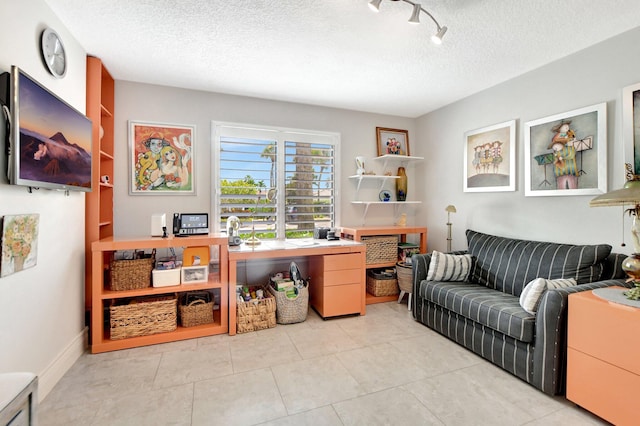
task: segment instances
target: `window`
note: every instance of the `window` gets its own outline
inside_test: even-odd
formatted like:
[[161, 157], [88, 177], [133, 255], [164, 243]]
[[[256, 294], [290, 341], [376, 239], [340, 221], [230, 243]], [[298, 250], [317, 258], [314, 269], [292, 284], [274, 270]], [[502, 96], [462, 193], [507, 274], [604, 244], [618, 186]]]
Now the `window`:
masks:
[[228, 218], [235, 215], [240, 221], [239, 235], [243, 239], [250, 237], [253, 230], [259, 240], [270, 239], [303, 238], [313, 237], [314, 227], [335, 227], [338, 172], [336, 153], [339, 142], [339, 135], [335, 133], [280, 129], [228, 124], [214, 123], [213, 176], [214, 199], [213, 214], [217, 231], [226, 231]]

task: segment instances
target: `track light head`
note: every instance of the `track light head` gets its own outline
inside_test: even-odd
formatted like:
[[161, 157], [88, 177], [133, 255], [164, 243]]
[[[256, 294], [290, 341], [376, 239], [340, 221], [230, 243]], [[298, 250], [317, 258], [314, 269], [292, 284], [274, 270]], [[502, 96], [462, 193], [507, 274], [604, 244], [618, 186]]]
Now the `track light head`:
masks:
[[432, 36], [431, 38], [432, 42], [439, 45], [442, 44], [442, 39], [445, 34], [447, 30], [447, 26], [443, 26], [438, 29], [437, 33]]
[[420, 22], [419, 17], [421, 9], [421, 5], [419, 4], [414, 4], [413, 7], [413, 11], [411, 16], [408, 22], [414, 24], [419, 24]]
[[369, 6], [373, 11], [378, 12], [381, 4], [382, 0], [370, 0], [369, 5]]

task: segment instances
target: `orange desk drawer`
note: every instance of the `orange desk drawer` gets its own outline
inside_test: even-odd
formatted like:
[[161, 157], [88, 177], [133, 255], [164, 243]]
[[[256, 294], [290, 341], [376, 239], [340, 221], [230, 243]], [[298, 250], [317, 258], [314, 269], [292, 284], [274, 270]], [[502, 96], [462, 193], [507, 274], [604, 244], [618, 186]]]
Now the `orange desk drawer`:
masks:
[[344, 269], [346, 270], [334, 271], [325, 271], [324, 276], [324, 287], [348, 284], [360, 283], [362, 279], [362, 269]]
[[351, 269], [355, 266], [360, 266], [362, 257], [360, 253], [355, 253], [353, 254], [330, 255], [324, 256], [324, 270], [327, 271], [340, 270]]
[[[566, 393], [567, 399], [581, 406], [615, 425], [630, 425], [638, 423], [637, 400], [636, 392], [640, 387], [640, 376], [568, 347], [567, 362], [567, 386]], [[628, 353], [629, 358], [637, 358]]]
[[636, 336], [640, 325], [640, 309], [607, 301], [593, 294], [589, 291], [570, 295], [568, 311], [568, 347], [575, 349], [634, 373], [640, 376], [640, 364], [636, 356], [630, 356], [630, 354], [640, 354], [640, 340], [631, 336]]
[[350, 284], [348, 285], [325, 287], [323, 294], [323, 305], [320, 313], [323, 317], [327, 317], [351, 314], [360, 313], [361, 309], [362, 291], [362, 286], [359, 284]]

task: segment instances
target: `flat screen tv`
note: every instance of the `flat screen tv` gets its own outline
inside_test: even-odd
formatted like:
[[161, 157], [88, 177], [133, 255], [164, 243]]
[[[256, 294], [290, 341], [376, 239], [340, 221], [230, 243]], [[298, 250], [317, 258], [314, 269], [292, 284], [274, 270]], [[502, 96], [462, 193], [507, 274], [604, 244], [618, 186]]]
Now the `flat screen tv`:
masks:
[[7, 175], [10, 183], [35, 188], [43, 188], [70, 191], [91, 191], [92, 161], [92, 124], [91, 120], [41, 85], [16, 66], [12, 66], [11, 71], [0, 74], [0, 97], [7, 120], [7, 130], [6, 145], [8, 157], [7, 166]]

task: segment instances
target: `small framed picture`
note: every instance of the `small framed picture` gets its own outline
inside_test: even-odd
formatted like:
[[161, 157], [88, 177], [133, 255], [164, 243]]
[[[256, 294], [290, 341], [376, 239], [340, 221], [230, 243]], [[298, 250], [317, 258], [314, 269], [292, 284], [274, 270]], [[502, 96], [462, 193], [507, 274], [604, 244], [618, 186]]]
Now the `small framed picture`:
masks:
[[402, 155], [409, 156], [409, 139], [407, 130], [393, 129], [388, 128], [376, 127], [377, 143], [377, 150], [378, 156], [387, 155]]
[[208, 265], [199, 265], [197, 266], [183, 266], [181, 270], [181, 284], [190, 284], [203, 283], [208, 281]]

